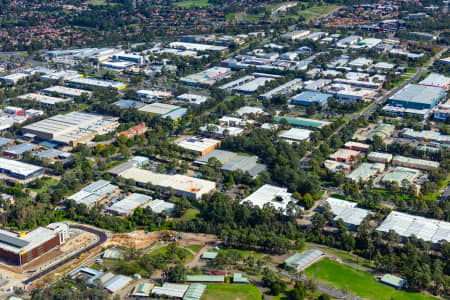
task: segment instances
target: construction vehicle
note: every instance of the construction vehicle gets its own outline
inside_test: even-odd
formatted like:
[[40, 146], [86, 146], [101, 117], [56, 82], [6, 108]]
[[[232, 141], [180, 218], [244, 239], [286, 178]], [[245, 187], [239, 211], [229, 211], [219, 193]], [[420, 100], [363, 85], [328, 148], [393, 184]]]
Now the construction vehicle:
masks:
[[179, 233], [173, 231], [167, 230], [168, 231], [163, 231], [161, 234], [161, 238], [162, 240], [166, 240], [171, 242], [176, 241], [180, 239], [183, 239], [183, 236]]

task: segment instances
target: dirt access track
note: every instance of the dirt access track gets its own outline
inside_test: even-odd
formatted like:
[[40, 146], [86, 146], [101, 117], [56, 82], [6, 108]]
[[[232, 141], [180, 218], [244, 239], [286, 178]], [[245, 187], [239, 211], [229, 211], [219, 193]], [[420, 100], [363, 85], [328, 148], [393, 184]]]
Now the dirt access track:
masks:
[[[166, 230], [160, 231], [147, 232], [142, 230], [138, 230], [133, 232], [125, 234], [115, 234], [103, 245], [104, 247], [113, 246], [127, 246], [134, 245], [138, 249], [142, 249], [146, 248], [150, 246], [155, 242], [163, 240], [163, 236], [168, 232]], [[202, 245], [202, 246], [210, 244], [211, 245], [218, 243], [218, 238], [214, 235], [205, 234], [197, 233], [185, 233], [179, 232], [184, 238], [177, 241], [179, 246], [183, 247], [191, 245]]]

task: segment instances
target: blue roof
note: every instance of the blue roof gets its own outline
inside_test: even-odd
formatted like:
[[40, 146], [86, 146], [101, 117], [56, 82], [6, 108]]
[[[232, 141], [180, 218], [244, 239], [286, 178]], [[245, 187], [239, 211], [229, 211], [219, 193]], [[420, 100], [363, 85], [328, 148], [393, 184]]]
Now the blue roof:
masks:
[[55, 148], [59, 146], [59, 144], [55, 142], [48, 141], [44, 141], [44, 142], [39, 143], [40, 146], [48, 148]]
[[0, 137], [0, 147], [3, 146], [11, 144], [13, 140], [11, 139]]
[[310, 103], [316, 102], [321, 103], [326, 102], [331, 96], [332, 98], [332, 94], [310, 91], [305, 91], [293, 97], [291, 101], [295, 103], [296, 102], [312, 102]]
[[26, 144], [19, 144], [11, 147], [3, 151], [5, 152], [13, 154], [21, 155], [26, 152], [29, 151], [33, 151], [36, 147], [37, 146], [32, 144], [28, 144], [24, 143]]

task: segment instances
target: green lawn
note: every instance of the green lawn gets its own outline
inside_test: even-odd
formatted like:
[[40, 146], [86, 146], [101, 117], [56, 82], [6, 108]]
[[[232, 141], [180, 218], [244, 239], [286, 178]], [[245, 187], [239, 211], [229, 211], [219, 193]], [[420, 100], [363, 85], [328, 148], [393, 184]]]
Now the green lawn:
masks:
[[207, 288], [201, 300], [245, 300], [261, 300], [261, 294], [259, 290], [254, 286], [249, 284], [245, 285], [221, 284], [207, 284]]
[[247, 256], [252, 256], [257, 259], [258, 258], [259, 258], [266, 254], [262, 252], [250, 251], [250, 250], [232, 249], [220, 249], [219, 252], [223, 252], [226, 253], [233, 250], [234, 251], [238, 251], [243, 257], [244, 258], [249, 257]]
[[30, 188], [30, 190], [37, 193], [41, 193], [46, 191], [51, 187], [59, 183], [58, 182], [58, 181], [52, 178], [49, 178], [41, 188], [37, 189]]
[[[154, 256], [160, 254], [165, 255], [167, 251], [167, 247], [162, 247], [157, 249], [152, 252], [151, 251], [151, 256]], [[189, 251], [185, 249], [181, 248], [178, 249], [182, 249], [186, 255], [186, 258], [182, 261], [186, 262], [192, 260], [194, 257], [194, 255]]]
[[340, 289], [346, 289], [351, 293], [366, 299], [383, 300], [389, 300], [393, 299], [400, 300], [427, 300], [436, 299], [436, 298], [417, 293], [413, 293], [397, 290], [378, 282], [370, 273], [358, 270], [346, 265], [325, 258], [319, 262], [314, 264], [305, 270], [305, 274], [311, 278], [330, 285]]
[[181, 218], [182, 220], [187, 221], [195, 219], [196, 217], [200, 212], [198, 209], [190, 208], [192, 209], [187, 209], [183, 216]]
[[201, 8], [210, 6], [208, 0], [187, 0], [189, 1], [174, 2], [173, 5], [178, 7], [187, 8], [197, 7]]
[[203, 246], [201, 245], [190, 245], [185, 247], [186, 248], [188, 248], [193, 251], [197, 253], [198, 253]]

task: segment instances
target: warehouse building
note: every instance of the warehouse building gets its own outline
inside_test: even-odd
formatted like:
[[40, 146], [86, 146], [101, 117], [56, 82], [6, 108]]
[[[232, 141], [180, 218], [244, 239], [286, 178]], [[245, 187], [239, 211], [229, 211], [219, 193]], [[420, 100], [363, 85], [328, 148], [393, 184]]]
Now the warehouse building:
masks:
[[67, 114], [56, 115], [49, 118], [23, 127], [22, 129], [23, 133], [30, 133], [35, 135], [41, 139], [54, 141], [62, 144], [76, 146], [78, 143], [90, 140], [95, 136], [99, 134], [104, 134], [113, 130], [119, 126], [116, 118], [79, 112], [71, 112]]
[[397, 92], [388, 99], [388, 105], [392, 106], [396, 106], [408, 109], [417, 109], [415, 110], [431, 109], [435, 107], [445, 96], [445, 89], [440, 87], [428, 86], [412, 84], [409, 84]]
[[132, 193], [123, 199], [109, 207], [107, 210], [117, 215], [121, 215], [123, 216], [131, 214], [137, 207], [141, 207], [150, 202], [152, 198], [149, 196], [143, 194], [137, 193]]
[[53, 86], [43, 90], [44, 93], [52, 95], [55, 94], [67, 97], [79, 97], [85, 94], [89, 97], [91, 97], [92, 93], [91, 91], [90, 91], [62, 86]]
[[265, 165], [258, 163], [258, 157], [256, 156], [239, 155], [233, 152], [222, 150], [213, 150], [207, 154], [197, 159], [194, 163], [199, 165], [208, 164], [208, 161], [212, 158], [216, 158], [222, 165], [221, 169], [225, 171], [234, 171], [239, 170], [243, 172], [248, 172], [252, 177], [256, 177], [258, 174], [267, 169]]
[[67, 198], [67, 200], [72, 200], [79, 204], [84, 204], [87, 206], [91, 206], [103, 199], [119, 192], [119, 188], [115, 185], [111, 184], [109, 181], [103, 180], [99, 180], [85, 187], [78, 192], [74, 194]]
[[27, 233], [19, 234], [1, 229], [0, 230], [0, 258], [16, 265], [22, 266], [28, 263], [34, 259], [48, 252], [58, 246], [64, 243], [64, 237], [68, 235], [69, 228], [66, 224], [58, 223], [53, 226], [50, 225], [46, 227], [39, 227]]
[[63, 71], [58, 71], [51, 73], [43, 75], [40, 78], [41, 81], [50, 80], [58, 81], [61, 79], [64, 81], [68, 81], [73, 79], [76, 78], [80, 78], [81, 76], [81, 74], [76, 71], [72, 70], [61, 70]]
[[294, 118], [286, 117], [275, 117], [273, 121], [280, 122], [283, 120], [286, 120], [288, 124], [295, 126], [304, 127], [316, 128], [320, 129], [323, 127], [331, 124], [332, 123], [327, 121], [314, 119], [299, 117]]
[[184, 77], [179, 79], [186, 85], [208, 87], [208, 88], [217, 82], [227, 77], [231, 76], [231, 69], [222, 67], [215, 67], [208, 69], [201, 72]]
[[302, 83], [303, 83], [302, 79], [297, 78], [285, 83], [278, 87], [258, 96], [259, 99], [264, 100], [269, 100], [273, 97], [277, 95], [289, 95], [302, 87]]
[[174, 209], [176, 204], [158, 199], [155, 200], [151, 201], [151, 202], [144, 206], [144, 208], [150, 208], [153, 212], [157, 213], [161, 213], [165, 211], [171, 213]]
[[239, 127], [227, 126], [222, 126], [215, 124], [209, 124], [205, 126], [201, 126], [199, 129], [202, 135], [210, 137], [220, 138], [221, 139], [230, 136], [236, 136], [240, 135], [244, 133], [244, 129]]
[[[383, 182], [393, 182], [397, 183], [400, 187], [404, 186], [404, 182], [407, 182], [409, 184], [414, 184], [415, 180], [419, 177], [420, 173], [420, 171], [413, 169], [401, 167], [396, 167], [389, 169], [389, 172], [383, 176], [384, 177], [380, 180]], [[417, 191], [419, 191], [419, 187], [417, 185]]]
[[0, 80], [4, 81], [5, 83], [9, 85], [13, 85], [19, 82], [19, 81], [29, 77], [30, 75], [30, 74], [19, 72], [17, 73], [15, 73], [7, 75], [0, 77]]
[[436, 73], [431, 73], [428, 77], [423, 80], [419, 82], [419, 85], [423, 85], [427, 86], [445, 88], [443, 89], [448, 90], [450, 86], [450, 77]]
[[18, 161], [11, 160], [0, 158], [0, 173], [2, 178], [13, 181], [20, 180], [30, 180], [35, 178], [44, 174], [44, 168], [26, 163]]
[[379, 163], [362, 163], [354, 170], [349, 174], [345, 176], [355, 182], [363, 181], [367, 181], [369, 178], [374, 176], [385, 169], [385, 164]]
[[389, 274], [385, 274], [379, 279], [381, 283], [388, 285], [397, 289], [402, 289], [406, 287], [407, 288], [408, 287], [407, 282], [405, 279]]
[[372, 162], [385, 163], [389, 163], [391, 162], [393, 157], [392, 154], [386, 153], [376, 152], [372, 152], [368, 154], [367, 159]]
[[351, 165], [349, 164], [344, 163], [332, 160], [325, 160], [324, 163], [324, 167], [334, 173], [340, 173], [347, 174], [351, 169]]
[[159, 90], [140, 90], [136, 92], [138, 96], [145, 99], [146, 100], [163, 100], [171, 97], [173, 93]]
[[309, 91], [305, 91], [293, 97], [290, 102], [294, 105], [311, 106], [309, 105], [315, 104], [319, 106], [323, 106], [327, 104], [328, 100], [334, 95], [319, 92]]
[[185, 280], [186, 282], [190, 282], [201, 283], [199, 282], [206, 283], [224, 283], [225, 281], [225, 276], [221, 275], [187, 275]]
[[311, 249], [309, 250], [304, 251], [301, 253], [297, 253], [291, 256], [285, 260], [286, 265], [291, 268], [295, 269], [297, 272], [301, 271], [305, 269], [319, 260], [324, 256], [324, 254], [321, 250], [315, 249]]
[[292, 194], [288, 192], [287, 188], [278, 187], [273, 185], [265, 184], [249, 196], [242, 200], [241, 203], [242, 204], [247, 202], [259, 208], [262, 208], [266, 205], [270, 205], [274, 207], [277, 211], [281, 209], [285, 214], [287, 213], [288, 203], [293, 202], [295, 206], [296, 200], [292, 196]]
[[172, 189], [179, 195], [184, 195], [189, 198], [199, 199], [202, 195], [210, 193], [216, 189], [216, 183], [212, 181], [195, 178], [179, 174], [175, 175], [170, 175], [154, 173], [150, 171], [133, 167], [124, 171], [120, 174], [123, 178], [135, 180], [138, 184], [143, 185], [150, 183], [153, 185], [167, 190]]
[[196, 94], [186, 93], [176, 97], [176, 100], [183, 101], [190, 103], [190, 104], [199, 105], [207, 101], [208, 97], [206, 96], [198, 95]]
[[120, 100], [113, 103], [113, 105], [115, 105], [119, 107], [121, 109], [129, 109], [134, 108], [139, 109], [147, 105], [145, 103], [133, 100]]
[[412, 215], [394, 211], [390, 213], [377, 229], [379, 231], [387, 233], [392, 230], [404, 238], [414, 235], [418, 238], [428, 242], [439, 243], [444, 240], [450, 243], [450, 223], [443, 221]]
[[148, 298], [150, 295], [151, 290], [154, 286], [154, 284], [146, 282], [142, 282], [144, 283], [139, 283], [133, 290], [131, 294], [131, 297], [133, 297], [137, 299], [144, 298]]
[[291, 129], [279, 135], [280, 137], [290, 143], [297, 142], [308, 141], [310, 136], [312, 132], [311, 130], [296, 128], [291, 128]]
[[435, 131], [428, 130], [420, 131], [416, 131], [412, 129], [406, 128], [399, 134], [403, 137], [415, 140], [430, 142], [435, 142], [443, 144], [450, 144], [450, 137], [449, 135], [445, 135], [439, 132]]
[[73, 101], [72, 99], [67, 98], [67, 99], [49, 96], [41, 94], [33, 93], [29, 93], [27, 94], [21, 95], [17, 97], [19, 100], [34, 101], [35, 101], [43, 105], [51, 106], [55, 106], [58, 104], [67, 103]]
[[114, 81], [110, 81], [98, 79], [88, 78], [82, 77], [78, 77], [67, 81], [71, 84], [78, 86], [83, 86], [93, 88], [105, 88], [115, 90], [120, 90], [124, 89], [128, 86], [126, 83], [122, 82]]
[[420, 159], [413, 158], [397, 155], [392, 159], [393, 165], [424, 170], [431, 170], [439, 168], [440, 164], [439, 162]]
[[351, 229], [356, 229], [370, 213], [370, 211], [356, 207], [358, 203], [343, 200], [335, 198], [329, 198], [325, 201], [330, 205], [331, 211], [335, 216], [334, 218], [334, 222], [340, 219]]
[[15, 145], [3, 150], [3, 156], [5, 157], [17, 159], [23, 157], [24, 153], [27, 152], [32, 152], [39, 148], [37, 146], [33, 144], [23, 143], [24, 144], [19, 144]]
[[366, 140], [372, 141], [375, 136], [379, 137], [383, 140], [390, 136], [395, 130], [395, 125], [382, 123], [378, 125], [374, 128], [363, 129], [359, 134], [354, 134], [353, 139], [361, 141], [368, 141]]
[[139, 111], [144, 112], [146, 112], [153, 115], [164, 115], [180, 109], [181, 107], [174, 105], [164, 103], [156, 102], [144, 106], [140, 108], [139, 107]]
[[201, 137], [187, 136], [179, 139], [175, 141], [175, 144], [185, 149], [196, 152], [203, 156], [204, 156], [215, 149], [219, 147], [221, 143], [221, 141], [213, 139]]

